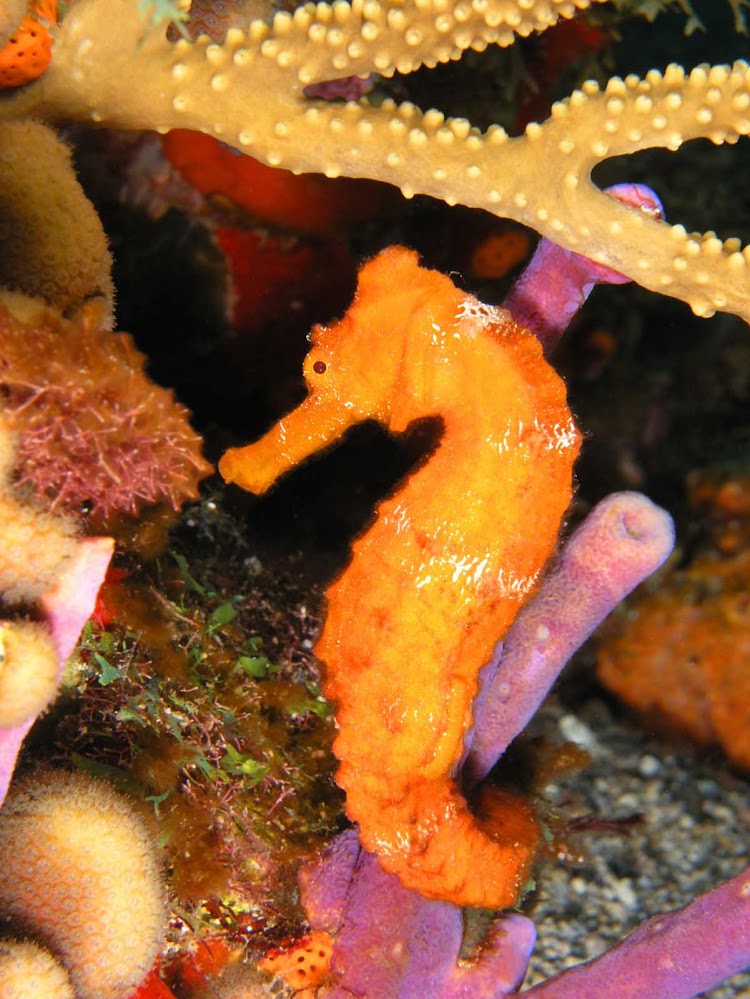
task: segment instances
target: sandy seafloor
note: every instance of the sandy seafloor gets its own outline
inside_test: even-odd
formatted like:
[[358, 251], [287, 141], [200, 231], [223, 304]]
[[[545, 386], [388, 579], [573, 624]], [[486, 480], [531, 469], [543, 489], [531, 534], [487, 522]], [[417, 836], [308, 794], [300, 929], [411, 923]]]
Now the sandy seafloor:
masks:
[[[575, 802], [576, 811], [612, 818], [640, 814], [644, 820], [624, 833], [588, 832], [577, 838], [583, 860], [572, 868], [549, 862], [538, 874], [536, 903], [531, 913], [538, 928], [538, 939], [525, 987], [535, 984], [564, 968], [599, 955], [649, 917], [685, 905], [701, 892], [738, 873], [747, 864], [750, 833], [750, 789], [747, 783], [716, 760], [640, 728], [635, 721], [617, 719], [607, 703], [595, 697], [571, 709], [553, 694], [532, 723], [532, 730], [542, 731], [547, 738], [577, 742], [591, 755], [588, 767], [553, 785], [553, 800]], [[750, 997], [749, 970], [704, 995], [713, 999]]]

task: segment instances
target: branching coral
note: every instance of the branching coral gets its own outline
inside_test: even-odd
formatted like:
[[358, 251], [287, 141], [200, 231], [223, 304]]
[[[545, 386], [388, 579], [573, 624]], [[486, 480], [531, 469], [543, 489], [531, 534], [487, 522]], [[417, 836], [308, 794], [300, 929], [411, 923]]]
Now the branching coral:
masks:
[[189, 427], [187, 410], [176, 401], [172, 392], [152, 383], [144, 373], [145, 360], [127, 333], [111, 333], [101, 319], [101, 311], [94, 303], [81, 309], [72, 319], [64, 319], [57, 310], [7, 294], [0, 298], [0, 384], [5, 394], [5, 415], [18, 436], [18, 478], [51, 505], [74, 510], [86, 503], [98, 519], [116, 512], [134, 512], [143, 505], [166, 501], [176, 508], [197, 496], [198, 484], [212, 469], [201, 455], [201, 438]]
[[75, 120], [127, 128], [185, 128], [212, 133], [230, 145], [270, 164], [297, 171], [372, 178], [398, 185], [407, 196], [424, 193], [517, 219], [566, 247], [617, 270], [649, 288], [687, 301], [699, 316], [719, 309], [750, 318], [747, 258], [736, 239], [723, 242], [712, 233], [696, 235], [643, 216], [609, 200], [590, 182], [591, 171], [601, 160], [655, 146], [674, 150], [689, 139], [704, 137], [716, 143], [733, 142], [750, 131], [750, 71], [745, 63], [684, 71], [677, 66], [639, 78], [612, 79], [602, 91], [591, 82], [556, 106], [544, 125], [530, 124], [523, 136], [512, 139], [496, 125], [483, 134], [462, 119], [446, 120], [440, 112], [386, 102], [376, 108], [365, 97], [340, 107], [305, 97], [305, 87], [336, 78], [368, 75], [373, 70], [385, 76], [459, 58], [465, 49], [507, 44], [590, 6], [590, 0], [548, 0], [446, 4], [366, 0], [302, 6], [292, 14], [265, 9], [265, 16], [230, 29], [222, 45], [208, 39], [169, 41], [165, 25], [146, 31], [135, 0], [78, 0], [62, 21], [50, 70], [19, 93], [3, 95], [0, 117], [39, 115], [56, 122]]

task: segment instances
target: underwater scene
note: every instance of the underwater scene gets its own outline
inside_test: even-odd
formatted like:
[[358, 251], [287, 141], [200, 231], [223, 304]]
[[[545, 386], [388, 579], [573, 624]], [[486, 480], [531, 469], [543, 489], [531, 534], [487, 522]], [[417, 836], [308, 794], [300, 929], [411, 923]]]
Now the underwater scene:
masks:
[[750, 1], [717, 0], [0, 0], [0, 999], [734, 999], [750, 995], [750, 151]]

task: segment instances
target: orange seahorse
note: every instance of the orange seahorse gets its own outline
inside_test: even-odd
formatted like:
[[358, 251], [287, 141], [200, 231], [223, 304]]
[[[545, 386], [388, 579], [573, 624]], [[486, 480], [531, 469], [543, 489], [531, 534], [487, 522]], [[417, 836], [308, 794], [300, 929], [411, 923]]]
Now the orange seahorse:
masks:
[[440, 417], [443, 429], [438, 447], [395, 494], [379, 505], [374, 523], [353, 545], [350, 563], [327, 591], [327, 617], [314, 652], [326, 666], [325, 694], [337, 702], [337, 781], [346, 792], [346, 812], [358, 825], [363, 846], [378, 855], [382, 867], [425, 896], [500, 908], [516, 902], [535, 849], [514, 834], [497, 835], [472, 814], [454, 779], [471, 722], [479, 671], [533, 589], [555, 545], [562, 517], [570, 501], [579, 437], [567, 406], [564, 384], [544, 359], [537, 337], [515, 323], [506, 310], [486, 305], [456, 288], [447, 276], [420, 267], [415, 252], [391, 246], [362, 267], [353, 305], [338, 323], [314, 328], [304, 370], [309, 395], [255, 444], [227, 451], [219, 465], [225, 479], [258, 494], [266, 490], [279, 476], [362, 421], [373, 418], [397, 434], [421, 417]]

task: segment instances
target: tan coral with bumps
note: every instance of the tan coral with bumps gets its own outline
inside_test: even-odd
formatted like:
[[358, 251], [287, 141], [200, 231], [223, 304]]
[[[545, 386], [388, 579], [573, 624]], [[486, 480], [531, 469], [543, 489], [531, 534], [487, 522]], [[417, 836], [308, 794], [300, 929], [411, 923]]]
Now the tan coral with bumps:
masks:
[[52, 636], [44, 626], [35, 622], [22, 621], [18, 622], [0, 622], [0, 729], [19, 725], [38, 714], [51, 702], [57, 691], [57, 655]]
[[78, 999], [121, 999], [138, 986], [154, 964], [161, 946], [165, 919], [164, 892], [153, 836], [127, 802], [106, 785], [83, 774], [48, 772], [24, 781], [11, 792], [0, 814], [0, 913], [22, 931], [41, 939], [59, 958], [69, 974]]
[[99, 218], [75, 177], [69, 150], [50, 129], [36, 122], [2, 122], [0, 128], [0, 243], [13, 251], [4, 253], [0, 259], [0, 286], [40, 297], [63, 311], [78, 307], [89, 298], [100, 297], [111, 307], [113, 289], [110, 273], [111, 261], [106, 237]]
[[555, 106], [549, 120], [512, 139], [496, 125], [483, 134], [463, 119], [445, 119], [440, 112], [387, 101], [377, 108], [364, 99], [344, 105], [306, 99], [303, 87], [314, 82], [375, 71], [386, 76], [459, 58], [464, 50], [504, 45], [605, 0], [480, 0], [453, 4], [443, 0], [339, 0], [272, 14], [229, 29], [222, 45], [207, 37], [169, 42], [165, 24], [146, 30], [134, 0], [78, 0], [62, 22], [52, 65], [40, 80], [0, 100], [0, 118], [33, 113], [56, 121], [79, 120], [128, 128], [185, 128], [204, 131], [266, 163], [296, 171], [372, 178], [397, 185], [407, 196], [419, 193], [479, 208], [528, 224], [559, 244], [600, 261], [653, 290], [685, 300], [699, 316], [726, 310], [750, 320], [750, 284], [747, 273], [748, 254], [735, 239], [722, 242], [713, 233], [695, 234], [645, 216], [603, 195], [590, 180], [591, 169], [603, 159], [655, 146], [675, 149], [692, 137], [732, 143], [750, 131], [750, 70], [746, 64], [698, 68], [687, 76], [680, 67], [610, 81], [603, 92], [592, 82]]
[[76, 999], [69, 979], [65, 971], [48, 951], [30, 941], [4, 940], [0, 942], [0, 995], [8, 999]]
[[8, 602], [34, 602], [44, 593], [50, 590], [75, 551], [76, 539], [72, 523], [62, 518], [47, 514], [30, 505], [20, 502], [12, 490], [9, 480], [14, 460], [13, 438], [5, 418], [0, 420], [0, 536], [4, 540], [0, 550], [0, 595]]

